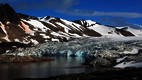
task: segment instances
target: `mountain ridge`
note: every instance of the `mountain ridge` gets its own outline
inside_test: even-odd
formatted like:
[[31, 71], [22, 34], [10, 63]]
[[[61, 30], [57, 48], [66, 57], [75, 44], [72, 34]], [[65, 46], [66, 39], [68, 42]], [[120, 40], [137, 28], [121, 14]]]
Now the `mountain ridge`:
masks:
[[0, 42], [18, 42], [26, 44], [32, 44], [30, 43], [37, 45], [35, 44], [43, 43], [48, 41], [52, 41], [63, 42], [68, 41], [73, 38], [88, 37], [92, 37], [111, 36], [122, 36], [127, 37], [136, 36], [140, 36], [142, 35], [142, 31], [140, 30], [135, 29], [131, 28], [120, 28], [102, 25], [102, 24], [95, 22], [91, 20], [78, 20], [70, 21], [63, 19], [49, 16], [43, 17], [36, 17], [23, 14], [19, 13], [15, 13], [17, 12], [11, 7], [7, 4], [0, 4], [0, 10], [2, 11], [0, 14], [0, 16], [3, 16], [0, 19]]

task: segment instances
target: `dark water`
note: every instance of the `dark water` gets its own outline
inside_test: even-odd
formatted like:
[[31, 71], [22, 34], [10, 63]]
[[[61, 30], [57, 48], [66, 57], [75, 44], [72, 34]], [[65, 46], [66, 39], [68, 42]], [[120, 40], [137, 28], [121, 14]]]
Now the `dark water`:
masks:
[[4, 64], [0, 64], [0, 80], [16, 79], [19, 78], [45, 78], [53, 76], [62, 75], [64, 74], [79, 73], [91, 70], [84, 67], [79, 67], [84, 60], [83, 58], [79, 57], [75, 57], [73, 58], [69, 57], [67, 58], [63, 57], [59, 57], [54, 59], [56, 60], [54, 61], [48, 62], [32, 63], [16, 63]]

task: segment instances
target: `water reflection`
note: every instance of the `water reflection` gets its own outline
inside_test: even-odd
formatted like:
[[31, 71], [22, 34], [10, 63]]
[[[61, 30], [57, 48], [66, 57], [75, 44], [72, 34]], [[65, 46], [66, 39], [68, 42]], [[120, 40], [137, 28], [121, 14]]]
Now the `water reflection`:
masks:
[[75, 67], [80, 66], [80, 64], [85, 60], [81, 57], [57, 57], [56, 56], [55, 61], [49, 62], [31, 63], [16, 63], [4, 64], [0, 64], [0, 73], [1, 75], [0, 80], [5, 80], [19, 78], [45, 78], [53, 76], [61, 75], [65, 74], [78, 73], [86, 71], [87, 69], [83, 67], [79, 68], [72, 68], [70, 67]]

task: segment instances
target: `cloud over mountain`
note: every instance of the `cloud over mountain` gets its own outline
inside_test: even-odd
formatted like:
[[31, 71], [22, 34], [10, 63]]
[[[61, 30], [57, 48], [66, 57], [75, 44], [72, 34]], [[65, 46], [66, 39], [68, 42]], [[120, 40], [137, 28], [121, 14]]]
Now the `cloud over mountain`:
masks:
[[73, 9], [69, 10], [60, 11], [58, 12], [64, 13], [69, 15], [78, 16], [85, 16], [89, 17], [98, 16], [107, 16], [118, 17], [131, 18], [142, 18], [142, 14], [141, 13], [131, 12], [104, 12], [100, 11], [86, 10], [76, 9]]

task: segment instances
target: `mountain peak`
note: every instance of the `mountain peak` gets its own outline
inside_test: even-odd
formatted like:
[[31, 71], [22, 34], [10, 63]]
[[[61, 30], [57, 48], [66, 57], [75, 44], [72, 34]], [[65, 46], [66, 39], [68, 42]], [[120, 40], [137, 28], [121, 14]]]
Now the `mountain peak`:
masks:
[[75, 20], [72, 22], [74, 22], [81, 25], [85, 27], [89, 27], [94, 25], [98, 23], [92, 20]]
[[9, 21], [13, 23], [19, 23], [19, 19], [20, 20], [17, 15], [15, 11], [10, 5], [6, 4], [0, 4], [0, 12], [1, 10], [0, 15], [0, 21], [5, 24], [8, 20]]

